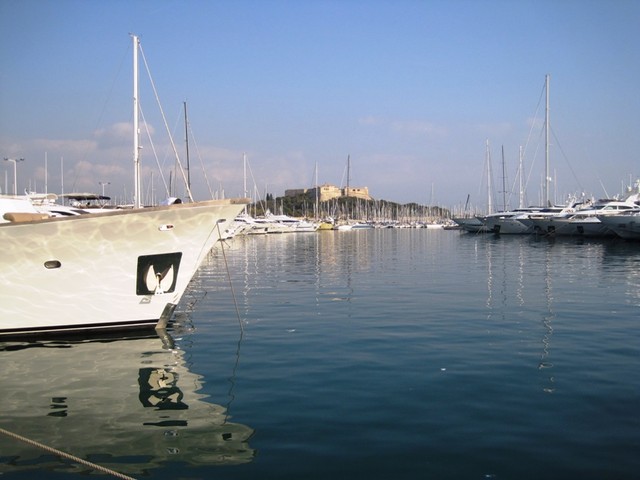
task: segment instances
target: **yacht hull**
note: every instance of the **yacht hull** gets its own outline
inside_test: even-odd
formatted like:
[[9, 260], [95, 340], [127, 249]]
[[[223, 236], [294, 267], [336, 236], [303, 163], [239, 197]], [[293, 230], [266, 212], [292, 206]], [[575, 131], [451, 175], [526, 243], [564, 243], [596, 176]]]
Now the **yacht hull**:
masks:
[[621, 238], [628, 240], [640, 240], [640, 216], [636, 213], [634, 214], [625, 215], [623, 214], [598, 217], [603, 224]]
[[43, 220], [0, 224], [0, 264], [4, 268], [0, 280], [0, 336], [30, 333], [136, 328], [156, 326], [160, 322], [165, 325], [203, 259], [246, 203], [242, 200], [216, 200], [209, 201]]

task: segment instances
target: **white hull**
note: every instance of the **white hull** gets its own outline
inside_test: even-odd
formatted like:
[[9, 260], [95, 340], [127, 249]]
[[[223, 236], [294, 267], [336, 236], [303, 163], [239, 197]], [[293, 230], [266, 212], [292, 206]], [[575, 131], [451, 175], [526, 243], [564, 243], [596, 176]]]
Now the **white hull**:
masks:
[[498, 234], [524, 234], [530, 232], [530, 228], [516, 218], [512, 217], [497, 217], [488, 216], [485, 220], [485, 227], [491, 232]]
[[602, 223], [620, 237], [629, 240], [640, 240], [640, 214], [636, 213], [629, 214], [611, 215], [598, 217]]
[[571, 212], [564, 212], [558, 215], [539, 218], [540, 217], [531, 217], [536, 232], [540, 233], [560, 236], [564, 235], [594, 237], [606, 237], [615, 236], [614, 232], [604, 220], [610, 216], [619, 218], [626, 212], [631, 212], [636, 209], [637, 193], [631, 193], [624, 201], [610, 200], [601, 200], [594, 205]]
[[[0, 224], [0, 261], [3, 271], [0, 281], [0, 335], [30, 332], [41, 333], [60, 331], [155, 326], [159, 320], [167, 321], [203, 259], [246, 203], [239, 200], [215, 200], [210, 201], [114, 212], [97, 215], [83, 215], [30, 222]], [[158, 285], [156, 273], [164, 276]]]
[[463, 229], [468, 232], [473, 233], [483, 233], [488, 232], [488, 230], [484, 223], [484, 221], [477, 217], [459, 217], [452, 220]]
[[613, 232], [603, 224], [595, 217], [586, 217], [582, 218], [555, 218], [550, 220], [546, 225], [546, 233], [559, 236], [574, 236], [597, 237], [614, 236]]
[[341, 231], [357, 230], [368, 229], [372, 229], [374, 225], [367, 223], [355, 222], [357, 223], [352, 223], [342, 224], [338, 225], [335, 229]]

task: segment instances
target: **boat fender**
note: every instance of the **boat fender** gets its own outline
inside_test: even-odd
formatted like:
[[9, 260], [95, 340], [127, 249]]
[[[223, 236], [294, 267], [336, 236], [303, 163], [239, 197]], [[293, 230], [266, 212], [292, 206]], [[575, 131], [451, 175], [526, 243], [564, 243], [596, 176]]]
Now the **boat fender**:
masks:
[[42, 220], [50, 218], [49, 215], [41, 213], [21, 212], [8, 212], [3, 215], [4, 219], [12, 223], [18, 223], [35, 221]]

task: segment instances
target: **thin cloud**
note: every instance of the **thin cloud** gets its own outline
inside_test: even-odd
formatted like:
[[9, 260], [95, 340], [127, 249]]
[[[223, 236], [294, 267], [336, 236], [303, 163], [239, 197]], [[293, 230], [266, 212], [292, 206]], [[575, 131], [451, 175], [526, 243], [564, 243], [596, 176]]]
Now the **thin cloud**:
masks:
[[392, 120], [377, 116], [366, 116], [358, 119], [358, 123], [363, 126], [376, 127], [380, 127], [397, 134], [412, 136], [432, 136], [443, 137], [447, 136], [448, 132], [447, 128], [436, 124], [432, 122], [417, 120]]

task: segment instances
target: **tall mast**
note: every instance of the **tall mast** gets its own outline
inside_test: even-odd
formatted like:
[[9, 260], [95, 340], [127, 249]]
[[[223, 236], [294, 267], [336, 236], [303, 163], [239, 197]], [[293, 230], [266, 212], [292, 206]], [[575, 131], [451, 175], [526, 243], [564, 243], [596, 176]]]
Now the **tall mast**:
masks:
[[184, 113], [185, 133], [186, 151], [187, 173], [187, 182], [189, 191], [191, 187], [190, 176], [189, 151], [188, 128], [187, 105], [187, 101], [183, 102], [184, 106]]
[[506, 198], [506, 180], [505, 165], [504, 150], [504, 146], [502, 145], [501, 155], [502, 161], [502, 183], [503, 205], [503, 211], [507, 211]]
[[61, 180], [61, 194], [62, 202], [63, 206], [65, 204], [64, 189], [64, 162], [63, 157], [62, 155], [60, 160]]
[[315, 177], [314, 181], [315, 185], [315, 198], [314, 213], [314, 217], [315, 219], [319, 219], [320, 215], [319, 214], [319, 195], [318, 174], [318, 165], [316, 160], [315, 167]]
[[247, 160], [246, 153], [243, 153], [243, 195], [246, 199], [248, 197], [247, 186]]
[[139, 143], [139, 114], [138, 81], [138, 56], [139, 40], [136, 35], [131, 35], [133, 42], [133, 114], [134, 158], [134, 208], [141, 208], [142, 205], [140, 196], [141, 192], [140, 165], [139, 152], [140, 148]]
[[44, 175], [45, 173], [44, 180], [44, 188], [45, 194], [48, 193], [48, 164], [47, 166], [48, 161], [47, 156], [47, 152], [45, 152], [45, 170]]
[[524, 200], [523, 177], [523, 150], [521, 145], [519, 148], [519, 208], [524, 208]]
[[493, 213], [492, 188], [492, 176], [491, 163], [489, 142], [487, 138], [486, 143], [486, 153], [487, 175], [487, 196], [488, 194], [487, 213], [489, 214]]
[[350, 155], [348, 155], [347, 166], [347, 174], [346, 193], [347, 198], [349, 195], [349, 191], [350, 173]]
[[549, 185], [550, 181], [549, 172], [549, 127], [550, 129], [549, 120], [549, 84], [550, 76], [548, 73], [545, 77], [546, 105], [545, 114], [545, 176], [543, 197], [544, 199], [544, 206], [549, 206]]
[[[246, 153], [243, 153], [243, 196], [244, 198], [248, 198], [247, 185], [247, 160]], [[246, 215], [248, 213], [247, 206], [246, 204], [243, 211]]]

